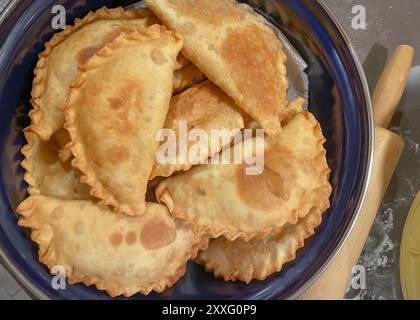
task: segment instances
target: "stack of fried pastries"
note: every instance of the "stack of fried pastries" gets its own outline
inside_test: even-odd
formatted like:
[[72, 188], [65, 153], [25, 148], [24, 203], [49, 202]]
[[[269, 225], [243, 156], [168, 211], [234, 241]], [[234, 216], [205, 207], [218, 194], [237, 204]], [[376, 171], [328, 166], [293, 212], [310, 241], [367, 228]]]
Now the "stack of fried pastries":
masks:
[[[19, 205], [20, 225], [30, 228], [32, 240], [39, 245], [39, 260], [51, 270], [56, 266], [64, 266], [68, 282], [93, 285], [113, 296], [123, 295], [128, 297], [138, 293], [162, 292], [174, 284], [185, 274], [187, 261], [194, 260], [219, 277], [229, 280], [262, 280], [281, 269], [284, 264], [294, 259], [297, 251], [314, 232], [329, 204], [331, 189], [323, 134], [316, 118], [304, 109], [306, 102], [302, 97], [290, 102], [287, 98], [286, 57], [281, 43], [265, 21], [248, 6], [232, 0], [195, 1], [145, 0], [150, 9], [98, 9], [52, 37], [39, 57], [32, 92], [31, 125], [23, 130], [28, 144], [23, 147], [25, 176], [30, 196]], [[159, 163], [157, 154], [162, 142], [157, 137], [162, 129], [173, 130], [177, 142], [197, 127], [208, 134], [215, 128], [242, 133], [252, 122], [266, 133], [263, 140], [264, 166], [261, 174], [247, 175], [247, 164], [233, 163], [208, 164], [207, 160], [237, 146], [233, 137], [222, 144], [211, 142], [201, 162], [182, 161], [178, 155], [172, 163]], [[257, 136], [241, 142], [241, 149], [255, 151]], [[195, 150], [198, 142], [187, 141], [186, 151]], [[186, 123], [186, 132], [180, 133], [180, 123]]]

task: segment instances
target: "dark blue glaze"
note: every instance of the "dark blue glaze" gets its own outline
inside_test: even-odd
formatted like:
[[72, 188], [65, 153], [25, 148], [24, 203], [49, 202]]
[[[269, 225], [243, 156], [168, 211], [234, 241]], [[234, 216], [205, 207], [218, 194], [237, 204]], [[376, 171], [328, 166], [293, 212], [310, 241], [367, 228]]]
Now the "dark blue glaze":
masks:
[[[350, 225], [363, 192], [363, 187], [369, 165], [370, 135], [369, 109], [363, 86], [363, 80], [358, 72], [356, 63], [345, 40], [332, 20], [319, 3], [313, 0], [283, 0], [276, 3], [283, 13], [270, 12], [274, 21], [291, 40], [310, 65], [308, 69], [310, 80], [310, 108], [320, 121], [327, 139], [328, 161], [333, 170], [331, 180], [334, 190], [332, 197], [332, 209], [326, 213], [324, 221], [315, 236], [309, 240], [294, 262], [287, 265], [281, 273], [273, 275], [264, 282], [254, 281], [248, 285], [241, 283], [228, 283], [214, 278], [200, 267], [190, 263], [187, 274], [181, 281], [163, 294], [151, 294], [146, 299], [214, 299], [224, 298], [251, 299], [286, 298], [291, 296], [300, 288], [323, 266], [335, 249]], [[0, 248], [12, 266], [47, 296], [56, 299], [108, 299], [107, 295], [91, 287], [80, 285], [68, 286], [66, 290], [56, 291], [50, 287], [51, 276], [38, 261], [36, 247], [28, 237], [27, 232], [16, 225], [17, 217], [14, 211], [18, 204], [26, 195], [26, 186], [23, 180], [23, 171], [19, 165], [22, 158], [19, 151], [24, 143], [21, 129], [28, 124], [27, 113], [34, 67], [44, 42], [50, 38], [53, 31], [50, 26], [52, 5], [62, 4], [66, 7], [69, 21], [103, 5], [111, 6], [126, 5], [131, 1], [36, 0], [21, 2], [0, 28]], [[288, 23], [282, 23], [284, 15], [290, 18]], [[132, 299], [145, 299], [143, 295], [137, 295]]]

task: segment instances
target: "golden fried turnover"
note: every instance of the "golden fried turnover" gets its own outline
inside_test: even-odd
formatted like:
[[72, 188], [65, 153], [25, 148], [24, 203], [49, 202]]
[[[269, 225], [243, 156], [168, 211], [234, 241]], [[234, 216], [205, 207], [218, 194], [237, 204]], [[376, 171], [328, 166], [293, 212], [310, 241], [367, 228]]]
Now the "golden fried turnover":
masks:
[[27, 128], [24, 132], [28, 144], [22, 148], [22, 153], [25, 157], [22, 163], [22, 167], [26, 170], [24, 177], [29, 186], [28, 191], [30, 195], [38, 195], [42, 194], [66, 200], [86, 199], [90, 199], [88, 186], [80, 183], [77, 171], [71, 165], [70, 161], [62, 162], [59, 157], [59, 153], [53, 148], [54, 142], [44, 142], [38, 135]]
[[173, 93], [176, 94], [189, 88], [193, 85], [202, 81], [206, 79], [205, 75], [194, 65], [194, 64], [190, 63], [185, 66], [174, 73]]
[[316, 194], [325, 188], [329, 183], [329, 169], [326, 159], [326, 152], [323, 147], [324, 139], [320, 126], [311, 113], [302, 112], [286, 123], [279, 138], [275, 142], [266, 136], [264, 156], [265, 165], [262, 175], [251, 175], [247, 172], [248, 164], [222, 164], [196, 167], [187, 172], [169, 178], [161, 182], [156, 191], [157, 199], [166, 205], [173, 216], [192, 226], [197, 234], [210, 236], [216, 238], [222, 235], [232, 241], [238, 238], [247, 241], [253, 238], [262, 238], [272, 231], [276, 231], [287, 223], [296, 224], [299, 218], [304, 217], [316, 203]]
[[322, 221], [322, 215], [329, 206], [329, 197], [331, 193], [331, 187], [328, 185], [318, 193], [319, 200], [317, 202], [317, 206], [311, 209], [308, 215], [300, 219], [297, 224], [287, 224], [283, 227], [278, 232], [274, 232], [259, 240], [253, 239], [248, 242], [238, 239], [231, 242], [222, 237], [210, 241], [209, 248], [199, 253], [197, 261], [205, 266], [207, 271], [214, 273], [216, 277], [222, 277], [226, 281], [233, 281], [240, 280], [248, 283], [254, 279], [260, 280], [264, 280], [273, 273], [279, 272], [286, 263], [292, 261], [296, 258], [296, 252], [304, 246], [304, 240], [313, 235], [316, 227], [320, 225]]
[[98, 289], [107, 291], [111, 296], [123, 295], [128, 297], [140, 292], [147, 295], [152, 291], [161, 292], [172, 285], [185, 274], [187, 260], [196, 257], [198, 250], [206, 248], [208, 241], [194, 234], [190, 228], [174, 221], [170, 216], [164, 206], [151, 203], [147, 203], [147, 213], [142, 217], [131, 217], [111, 212], [108, 207], [103, 207], [88, 201], [66, 201], [44, 196], [31, 196], [18, 206], [17, 212], [22, 216], [18, 224], [32, 229], [32, 238], [39, 246], [39, 260], [51, 270], [56, 266], [65, 267], [66, 277], [70, 284], [82, 282], [87, 285], [95, 285]]
[[[296, 98], [290, 101], [287, 106], [287, 115], [284, 119], [283, 121], [285, 121], [289, 120], [295, 116], [299, 113], [306, 110], [305, 107], [308, 103], [308, 101], [304, 98], [300, 97], [296, 97]], [[254, 129], [260, 129], [261, 127], [256, 121], [248, 117], [245, 121], [245, 128]]]
[[181, 33], [185, 40], [183, 54], [190, 60], [212, 81], [233, 98], [236, 103], [240, 107], [259, 123], [269, 136], [274, 138], [279, 135], [281, 127], [280, 122], [286, 116], [287, 94], [288, 85], [285, 65], [287, 58], [283, 50], [283, 46], [271, 28], [267, 26], [263, 17], [255, 13], [252, 8], [245, 4], [240, 4], [232, 0], [145, 0], [148, 6], [166, 26]]
[[93, 13], [92, 12], [82, 19], [76, 19], [74, 26], [69, 26], [63, 31], [54, 35], [52, 39], [45, 45], [45, 50], [39, 56], [39, 60], [35, 72], [32, 94], [32, 101], [33, 109], [30, 114], [33, 126], [32, 130], [38, 134], [45, 142], [64, 125], [65, 119], [62, 108], [68, 97], [71, 84], [76, 78], [78, 69], [83, 64], [106, 44], [112, 41], [123, 32], [129, 32], [146, 27], [158, 22], [157, 18], [147, 9], [133, 9], [125, 10], [121, 8], [109, 9], [104, 7]]
[[[176, 142], [175, 146], [179, 146], [179, 140], [188, 141], [188, 134], [194, 129], [199, 129], [204, 131], [210, 139], [212, 130], [228, 130], [229, 132], [238, 131], [244, 127], [244, 122], [240, 111], [231, 98], [210, 81], [208, 80], [195, 86], [172, 98], [167, 118], [164, 127], [173, 131], [176, 135]], [[179, 161], [179, 154], [175, 164], [161, 164], [156, 160], [150, 179], [152, 179], [158, 176], [167, 177], [178, 171], [188, 171], [193, 165], [189, 158], [185, 161]], [[209, 141], [205, 155], [196, 155], [200, 163], [218, 153], [225, 146], [222, 141], [215, 139]], [[187, 144], [187, 152], [191, 151], [201, 141], [194, 141]], [[183, 137], [180, 137], [180, 126], [184, 121], [186, 129]], [[233, 139], [235, 135], [231, 135], [230, 139], [224, 142], [228, 145]]]
[[293, 117], [302, 112], [306, 110], [305, 107], [308, 103], [308, 100], [304, 98], [300, 97], [296, 97], [294, 100], [290, 101], [287, 107], [287, 119], [293, 118]]
[[168, 110], [172, 92], [173, 75], [176, 58], [184, 42], [178, 34], [167, 30], [163, 26], [155, 25], [146, 29], [119, 36], [116, 40], [102, 49], [81, 68], [79, 75], [72, 88], [65, 110], [67, 122], [65, 126], [68, 130], [72, 141], [68, 146], [75, 158], [72, 164], [82, 172], [81, 181], [91, 186], [91, 194], [114, 208], [116, 212], [140, 216], [146, 212], [145, 197], [149, 177], [153, 166], [158, 142], [155, 136], [163, 127]]

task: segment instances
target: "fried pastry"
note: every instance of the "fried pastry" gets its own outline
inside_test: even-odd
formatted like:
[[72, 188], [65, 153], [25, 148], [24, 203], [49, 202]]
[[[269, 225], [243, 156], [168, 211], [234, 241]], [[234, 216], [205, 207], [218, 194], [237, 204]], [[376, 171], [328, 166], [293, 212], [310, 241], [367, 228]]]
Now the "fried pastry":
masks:
[[185, 66], [174, 73], [173, 93], [176, 94], [189, 88], [193, 85], [202, 81], [206, 79], [205, 75], [194, 65], [194, 64], [190, 63]]
[[[223, 129], [231, 132], [235, 130], [238, 131], [244, 127], [244, 122], [241, 113], [231, 98], [210, 81], [208, 80], [195, 86], [172, 98], [167, 118], [164, 127], [171, 130], [176, 133], [176, 142], [175, 146], [178, 146], [180, 138], [187, 141], [188, 135], [192, 129], [197, 128], [204, 131], [210, 138], [212, 129]], [[193, 165], [189, 158], [183, 162], [179, 161], [179, 154], [175, 164], [160, 164], [156, 161], [150, 177], [152, 179], [158, 176], [167, 177], [178, 171], [188, 171]], [[218, 139], [209, 140], [207, 154], [202, 155], [200, 159], [200, 163], [210, 157], [219, 152], [224, 146]], [[185, 136], [180, 137], [180, 127], [181, 121], [186, 122]], [[196, 141], [187, 143], [187, 151], [189, 151], [201, 141]], [[225, 143], [229, 144], [233, 137]]]
[[68, 132], [64, 128], [60, 128], [48, 141], [49, 146], [58, 153], [59, 158], [62, 162], [66, 162], [71, 160], [72, 159], [72, 155], [70, 151], [67, 147], [68, 143], [71, 141]]
[[45, 50], [40, 54], [37, 66], [34, 72], [35, 76], [32, 93], [32, 101], [33, 109], [30, 114], [34, 131], [45, 141], [50, 140], [51, 136], [63, 126], [65, 120], [62, 108], [68, 97], [71, 83], [75, 80], [78, 68], [106, 44], [112, 41], [123, 31], [130, 32], [157, 23], [158, 19], [147, 9], [133, 9], [125, 10], [121, 8], [109, 9], [104, 7], [93, 13], [89, 13], [85, 18], [75, 20], [74, 26], [69, 26], [63, 31], [54, 35], [52, 39], [45, 45]]
[[59, 153], [51, 147], [53, 143], [43, 141], [38, 135], [27, 128], [24, 132], [28, 144], [22, 148], [22, 153], [25, 157], [21, 165], [26, 171], [24, 179], [28, 184], [28, 191], [30, 195], [38, 195], [42, 194], [66, 200], [90, 199], [89, 190], [88, 186], [80, 183], [77, 172], [71, 165], [69, 161], [64, 162], [60, 161]]
[[174, 69], [177, 70], [179, 70], [190, 64], [192, 62], [185, 58], [185, 56], [181, 53], [179, 53], [176, 61]]
[[190, 228], [174, 221], [170, 216], [164, 206], [151, 203], [147, 203], [147, 213], [142, 217], [131, 217], [113, 213], [106, 207], [102, 207], [87, 201], [66, 201], [44, 196], [32, 196], [19, 205], [17, 212], [22, 216], [18, 224], [32, 229], [32, 238], [39, 246], [39, 260], [51, 270], [56, 266], [65, 267], [66, 278], [70, 284], [82, 282], [87, 285], [95, 285], [98, 289], [107, 291], [111, 296], [123, 295], [128, 297], [140, 292], [147, 295], [152, 291], [161, 292], [172, 285], [185, 274], [187, 260], [196, 257], [198, 250], [207, 248], [208, 240], [195, 235]]
[[236, 104], [258, 122], [269, 136], [274, 138], [279, 135], [281, 128], [280, 121], [286, 116], [287, 94], [288, 85], [285, 65], [287, 58], [283, 50], [283, 46], [271, 28], [267, 26], [263, 17], [255, 13], [252, 8], [245, 4], [240, 4], [232, 0], [198, 0], [194, 1], [186, 0], [145, 0], [148, 6], [166, 26], [181, 33], [185, 40], [183, 54], [190, 60], [212, 81], [232, 97]]
[[216, 277], [222, 277], [226, 281], [233, 281], [240, 280], [248, 283], [254, 279], [260, 280], [264, 280], [273, 273], [281, 271], [283, 265], [295, 259], [297, 251], [304, 246], [304, 240], [313, 235], [316, 227], [320, 225], [322, 221], [322, 215], [329, 206], [329, 197], [331, 193], [331, 187], [328, 185], [318, 193], [319, 200], [316, 207], [312, 208], [308, 215], [300, 219], [296, 225], [291, 224], [287, 224], [275, 233], [271, 233], [260, 240], [251, 240], [247, 242], [238, 239], [231, 242], [222, 237], [210, 241], [209, 248], [200, 253], [197, 262], [204, 265], [207, 271], [213, 272]]
[[[305, 107], [308, 103], [308, 101], [304, 98], [300, 97], [296, 97], [296, 98], [290, 101], [287, 106], [287, 115], [284, 120], [285, 121], [289, 120], [295, 116], [303, 111], [306, 111]], [[260, 129], [261, 127], [256, 121], [248, 117], [245, 121], [245, 128], [250, 129]]]
[[68, 146], [75, 158], [72, 164], [82, 172], [81, 181], [91, 186], [91, 194], [114, 208], [116, 212], [140, 216], [145, 213], [145, 195], [149, 178], [153, 165], [158, 144], [155, 136], [163, 127], [172, 94], [173, 73], [176, 58], [183, 45], [183, 40], [178, 34], [167, 30], [162, 26], [155, 25], [147, 29], [136, 31], [130, 34], [122, 34], [113, 42], [102, 49], [81, 68], [79, 75], [72, 88], [65, 110], [67, 122], [65, 126], [68, 130], [72, 141]]
[[173, 94], [176, 94], [190, 87], [194, 84], [198, 83], [206, 79], [205, 75], [190, 61], [181, 53], [178, 54], [177, 60], [175, 64], [174, 71]]
[[328, 184], [330, 170], [326, 161], [326, 152], [323, 147], [324, 139], [320, 126], [311, 113], [302, 112], [286, 123], [280, 136], [276, 141], [265, 137], [265, 166], [262, 175], [248, 175], [246, 171], [247, 164], [222, 164], [196, 167], [187, 172], [166, 179], [160, 183], [156, 190], [157, 199], [166, 205], [173, 216], [192, 226], [197, 234], [210, 236], [216, 238], [222, 235], [232, 241], [238, 238], [247, 241], [253, 238], [262, 238], [272, 231], [278, 231], [285, 223], [296, 224], [299, 218], [304, 217], [316, 203], [316, 194]]
[[298, 97], [291, 101], [290, 101], [287, 107], [287, 119], [291, 119], [292, 118], [298, 114], [304, 111], [306, 111], [305, 107], [308, 103], [308, 100], [304, 98], [300, 97]]

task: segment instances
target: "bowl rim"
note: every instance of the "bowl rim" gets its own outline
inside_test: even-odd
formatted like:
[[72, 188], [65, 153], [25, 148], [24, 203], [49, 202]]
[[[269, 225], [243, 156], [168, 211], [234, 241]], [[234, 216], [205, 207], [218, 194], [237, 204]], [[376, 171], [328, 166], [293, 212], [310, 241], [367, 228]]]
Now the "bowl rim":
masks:
[[[298, 299], [322, 276], [342, 250], [359, 218], [363, 206], [365, 201], [372, 172], [374, 151], [374, 138], [375, 136], [373, 111], [370, 92], [367, 80], [360, 60], [352, 44], [343, 28], [337, 18], [323, 0], [317, 0], [317, 2], [330, 18], [340, 35], [346, 43], [356, 67], [363, 91], [367, 108], [368, 131], [368, 148], [367, 167], [366, 172], [361, 190], [361, 195], [358, 200], [352, 219], [342, 236], [338, 244], [328, 258], [323, 264], [300, 288], [290, 295], [287, 299], [290, 300]], [[31, 295], [38, 299], [48, 300], [52, 299], [39, 289], [23, 272], [21, 272], [0, 248], [0, 261], [16, 280], [24, 289], [28, 290]], [[10, 0], [0, 14], [0, 28], [19, 3], [19, 0]]]
[[324, 0], [317, 0], [317, 1], [330, 18], [347, 45], [356, 67], [361, 83], [366, 102], [368, 121], [368, 144], [369, 142], [368, 151], [367, 168], [364, 180], [361, 194], [351, 221], [338, 244], [323, 265], [297, 290], [287, 298], [290, 300], [299, 299], [324, 273], [330, 266], [340, 253], [346, 243], [358, 220], [365, 202], [372, 173], [375, 142], [375, 128], [373, 110], [369, 86], [360, 60], [352, 43], [335, 15], [325, 3]]
[[[48, 300], [52, 300], [39, 288], [18, 268], [14, 264], [0, 247], [0, 261], [5, 268], [20, 285], [33, 297], [37, 299]], [[11, 13], [12, 13], [19, 3], [19, 0], [9, 0], [9, 1], [0, 14], [0, 29]]]

